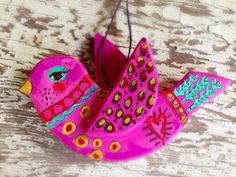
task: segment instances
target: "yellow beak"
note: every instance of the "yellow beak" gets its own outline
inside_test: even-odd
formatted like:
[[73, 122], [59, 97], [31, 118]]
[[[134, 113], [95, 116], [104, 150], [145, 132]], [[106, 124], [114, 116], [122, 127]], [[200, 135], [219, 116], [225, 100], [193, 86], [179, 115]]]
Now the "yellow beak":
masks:
[[32, 85], [28, 79], [19, 89], [19, 91], [29, 96], [31, 92], [32, 89]]

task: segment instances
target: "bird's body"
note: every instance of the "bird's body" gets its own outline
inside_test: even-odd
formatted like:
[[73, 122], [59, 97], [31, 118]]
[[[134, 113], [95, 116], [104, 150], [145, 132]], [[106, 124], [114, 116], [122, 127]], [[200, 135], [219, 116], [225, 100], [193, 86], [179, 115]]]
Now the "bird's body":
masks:
[[[66, 145], [73, 150], [78, 153], [96, 160], [115, 161], [122, 161], [132, 159], [146, 155], [162, 147], [170, 141], [183, 127], [191, 114], [199, 108], [204, 103], [212, 99], [223, 91], [229, 84], [229, 80], [218, 76], [205, 73], [195, 72], [190, 72], [174, 87], [158, 93], [158, 77], [150, 47], [146, 39], [142, 39], [137, 46], [131, 57], [125, 64], [121, 70], [116, 70], [113, 79], [114, 83], [114, 87], [110, 90], [99, 87], [104, 84], [97, 85], [89, 76], [87, 72], [79, 61], [67, 56], [59, 56], [49, 57], [41, 61], [32, 72], [25, 87], [22, 91], [26, 91], [30, 90], [30, 96], [41, 118], [51, 130], [53, 134], [61, 140]], [[112, 69], [108, 74], [112, 74]]]

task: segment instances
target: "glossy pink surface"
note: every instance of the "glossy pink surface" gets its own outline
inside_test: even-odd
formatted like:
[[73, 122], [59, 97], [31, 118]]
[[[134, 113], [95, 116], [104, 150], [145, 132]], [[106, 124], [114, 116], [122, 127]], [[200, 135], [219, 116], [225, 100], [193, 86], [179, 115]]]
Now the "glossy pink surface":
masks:
[[[55, 56], [46, 58], [39, 63], [32, 72], [29, 79], [32, 84], [33, 88], [30, 96], [34, 104], [42, 119], [51, 130], [53, 134], [57, 137], [67, 146], [74, 151], [78, 153], [96, 160], [115, 161], [124, 161], [144, 156], [165, 146], [183, 127], [186, 123], [190, 115], [194, 112], [201, 106], [219, 94], [222, 93], [229, 84], [229, 80], [215, 75], [198, 72], [190, 72], [177, 84], [172, 88], [158, 93], [158, 76], [149, 43], [144, 37], [139, 43], [133, 53], [130, 59], [126, 61], [123, 55], [114, 45], [108, 41], [104, 50], [107, 55], [114, 56], [114, 60], [104, 61], [110, 63], [120, 62], [114, 73], [115, 64], [105, 64], [106, 73], [114, 86], [110, 91], [106, 90], [106, 84], [103, 79], [99, 80], [102, 76], [101, 69], [101, 63], [99, 63], [99, 48], [95, 46], [95, 62], [97, 66], [98, 85], [91, 80], [83, 66], [79, 61], [67, 56]], [[66, 69], [65, 79], [57, 82], [51, 82], [47, 73], [53, 68], [59, 66]], [[98, 35], [95, 39], [95, 45], [98, 46], [102, 36]], [[116, 60], [116, 57], [121, 58]]]

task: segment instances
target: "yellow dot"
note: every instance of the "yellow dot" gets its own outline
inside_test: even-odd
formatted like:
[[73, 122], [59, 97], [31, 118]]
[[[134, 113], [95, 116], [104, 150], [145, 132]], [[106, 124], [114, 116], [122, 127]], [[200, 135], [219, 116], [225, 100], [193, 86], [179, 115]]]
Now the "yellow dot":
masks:
[[122, 93], [118, 92], [114, 95], [113, 100], [113, 102], [115, 103], [119, 103], [118, 102], [121, 98], [121, 94]]
[[152, 79], [148, 82], [152, 85], [154, 85], [156, 83], [156, 79], [154, 78], [150, 78]]
[[137, 83], [136, 79], [135, 81], [134, 79], [131, 83], [132, 86], [135, 86]]
[[120, 86], [122, 87], [123, 86], [125, 81], [123, 80], [120, 81]]
[[100, 150], [95, 150], [91, 153], [90, 153], [89, 157], [92, 159], [97, 160], [102, 160], [103, 158], [103, 152]]
[[186, 116], [182, 115], [184, 116], [181, 116], [181, 122], [185, 122], [186, 120]]
[[116, 142], [112, 142], [109, 146], [110, 151], [112, 152], [116, 152], [120, 151], [121, 147], [119, 142], [115, 141]]
[[172, 104], [175, 108], [178, 107], [178, 103], [177, 100], [174, 100]]
[[182, 113], [184, 112], [183, 108], [180, 107], [178, 110], [181, 114]]
[[130, 64], [129, 68], [128, 69], [129, 74], [132, 74], [130, 73], [134, 72], [134, 68], [133, 64]]
[[99, 138], [95, 138], [92, 143], [94, 148], [98, 148], [102, 146], [102, 144], [103, 144], [101, 139]]
[[138, 107], [135, 112], [137, 120], [138, 119], [139, 119], [142, 113], [144, 108], [142, 107], [144, 106], [138, 106]]
[[138, 61], [143, 61], [143, 58], [142, 57], [138, 57]]
[[172, 98], [173, 96], [173, 94], [172, 93], [168, 93], [168, 96], [167, 94], [168, 98]]
[[153, 66], [151, 61], [148, 61], [147, 65], [150, 67], [152, 67]]
[[83, 148], [87, 147], [89, 141], [87, 136], [85, 135], [78, 135], [74, 140], [75, 145], [79, 148]]
[[98, 120], [97, 125], [99, 127], [101, 127], [105, 125], [106, 121], [106, 119], [104, 118], [100, 118], [102, 119]]
[[125, 104], [125, 108], [127, 109], [131, 107], [132, 103], [132, 98], [130, 97], [126, 99]]
[[112, 108], [107, 108], [106, 113], [107, 115], [111, 115], [113, 112]]
[[123, 111], [120, 109], [119, 109], [116, 114], [116, 118], [121, 118], [123, 115]]
[[128, 125], [131, 121], [132, 120], [131, 117], [126, 117], [123, 121], [124, 126], [125, 125]]
[[63, 134], [66, 135], [71, 135], [76, 129], [76, 125], [72, 122], [68, 122], [64, 124], [62, 130]]
[[112, 125], [108, 125], [106, 128], [107, 131], [111, 131], [113, 129]]
[[152, 96], [151, 94], [148, 98], [147, 102], [147, 106], [150, 107], [154, 105], [155, 101], [153, 94]]

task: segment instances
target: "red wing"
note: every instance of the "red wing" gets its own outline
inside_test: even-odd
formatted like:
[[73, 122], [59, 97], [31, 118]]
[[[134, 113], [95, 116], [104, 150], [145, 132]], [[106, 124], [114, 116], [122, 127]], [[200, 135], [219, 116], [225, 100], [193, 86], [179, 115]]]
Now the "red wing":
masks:
[[113, 44], [108, 40], [106, 39], [103, 45], [103, 50], [102, 48], [103, 56], [101, 61], [101, 45], [103, 38], [104, 37], [100, 34], [98, 32], [95, 36], [94, 43], [95, 44], [94, 49], [95, 58], [96, 72], [96, 83], [101, 87], [107, 89], [108, 87], [106, 81], [105, 81], [101, 63], [102, 59], [104, 63], [105, 72], [107, 79], [110, 84], [110, 85], [114, 85], [118, 79], [127, 61], [128, 61], [121, 51], [118, 48], [118, 47]]

